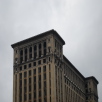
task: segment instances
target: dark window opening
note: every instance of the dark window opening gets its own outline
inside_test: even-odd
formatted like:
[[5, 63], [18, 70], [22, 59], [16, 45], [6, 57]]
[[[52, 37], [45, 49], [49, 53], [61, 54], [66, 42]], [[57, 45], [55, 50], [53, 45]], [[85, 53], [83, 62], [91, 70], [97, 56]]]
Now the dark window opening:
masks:
[[46, 59], [43, 59], [43, 63], [46, 63]]
[[20, 68], [20, 72], [22, 69], [22, 65]]
[[33, 65], [36, 66], [36, 62], [34, 62]]
[[44, 49], [44, 57], [46, 54], [46, 49]]
[[26, 85], [27, 84], [27, 80], [25, 78], [24, 80], [24, 84]]
[[29, 70], [29, 76], [31, 76], [31, 70]]
[[29, 65], [29, 69], [31, 66], [31, 62]]
[[27, 54], [27, 47], [25, 50], [25, 54]]
[[25, 55], [25, 61], [27, 61], [27, 55]]
[[39, 57], [41, 57], [41, 51], [39, 51]]
[[36, 59], [37, 55], [36, 51], [35, 53], [34, 51], [34, 59]]
[[20, 75], [20, 79], [22, 79], [22, 73], [20, 73], [19, 77]]
[[29, 58], [31, 59], [32, 58], [32, 54], [29, 54]]
[[36, 82], [36, 76], [34, 76], [34, 82]]
[[43, 43], [44, 48], [46, 48], [46, 42]]
[[24, 55], [23, 54], [23, 50], [20, 51], [20, 56]]
[[32, 47], [30, 47], [29, 50], [30, 54], [32, 51]]
[[39, 75], [39, 81], [41, 81], [41, 75]]
[[34, 69], [34, 74], [36, 74], [36, 69]]
[[24, 65], [24, 69], [28, 68], [26, 67], [28, 66]]
[[46, 80], [46, 72], [44, 75], [44, 80]]
[[34, 84], [34, 90], [36, 90], [36, 84]]
[[41, 44], [39, 44], [39, 49], [41, 49]]
[[43, 66], [43, 71], [46, 72], [46, 66]]
[[41, 60], [39, 60], [38, 63], [39, 66], [41, 64]]
[[24, 72], [24, 77], [27, 77], [27, 72]]
[[35, 52], [37, 50], [37, 46], [35, 44], [34, 49]]
[[29, 87], [29, 93], [31, 90], [31, 84]]
[[20, 57], [20, 63], [22, 63], [23, 59], [23, 57]]
[[38, 68], [38, 73], [41, 73], [41, 67]]

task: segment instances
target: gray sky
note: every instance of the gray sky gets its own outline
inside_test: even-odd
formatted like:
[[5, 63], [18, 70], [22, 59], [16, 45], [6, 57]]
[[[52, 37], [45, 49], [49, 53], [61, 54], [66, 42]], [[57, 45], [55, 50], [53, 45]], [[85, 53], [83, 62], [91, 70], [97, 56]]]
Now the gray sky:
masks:
[[67, 43], [64, 47], [64, 54], [73, 64], [85, 77], [91, 76], [95, 76], [99, 82], [98, 88], [99, 96], [99, 102], [102, 102], [102, 96], [101, 98], [102, 92], [102, 42], [102, 0], [0, 0], [0, 60], [1, 64], [0, 69], [0, 102], [12, 102], [13, 83], [13, 49], [11, 48], [11, 44], [36, 35], [43, 32], [47, 31], [51, 29], [55, 29], [65, 41]]

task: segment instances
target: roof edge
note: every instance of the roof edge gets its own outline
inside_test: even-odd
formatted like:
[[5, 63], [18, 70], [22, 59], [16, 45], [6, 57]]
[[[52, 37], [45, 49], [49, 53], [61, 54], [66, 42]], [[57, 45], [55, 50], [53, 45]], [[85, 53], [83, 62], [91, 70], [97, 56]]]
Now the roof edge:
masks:
[[35, 39], [41, 36], [43, 36], [49, 33], [52, 33], [57, 35], [62, 42], [64, 46], [65, 42], [57, 32], [53, 29], [48, 31], [47, 31], [36, 35], [32, 37], [26, 39], [13, 44], [10, 46], [13, 48], [16, 46], [25, 42], [29, 42], [27, 41]]

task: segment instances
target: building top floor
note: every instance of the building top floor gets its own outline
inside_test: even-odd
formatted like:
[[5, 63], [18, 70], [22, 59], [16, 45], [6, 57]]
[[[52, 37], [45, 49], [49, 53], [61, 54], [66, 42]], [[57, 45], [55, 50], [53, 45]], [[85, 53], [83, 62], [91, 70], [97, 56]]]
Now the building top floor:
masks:
[[63, 46], [65, 43], [65, 42], [61, 37], [56, 31], [52, 29], [52, 30], [39, 34], [35, 36], [29, 38], [16, 43], [11, 45], [12, 47], [13, 48], [23, 45], [33, 42], [38, 42], [36, 41], [43, 40], [45, 38], [47, 38], [52, 35], [53, 36], [59, 40], [62, 44]]

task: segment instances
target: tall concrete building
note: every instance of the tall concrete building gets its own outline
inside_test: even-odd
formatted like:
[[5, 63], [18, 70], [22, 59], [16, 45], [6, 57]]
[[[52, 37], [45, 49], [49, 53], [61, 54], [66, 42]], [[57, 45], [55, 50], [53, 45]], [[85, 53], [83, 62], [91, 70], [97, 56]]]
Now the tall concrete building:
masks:
[[63, 54], [63, 46], [65, 42], [55, 30], [51, 30], [41, 34], [16, 43], [11, 45], [14, 51], [14, 56], [13, 75], [13, 102], [98, 102], [98, 97], [97, 86], [98, 82], [96, 78], [92, 76], [90, 77], [85, 78], [73, 65]]

